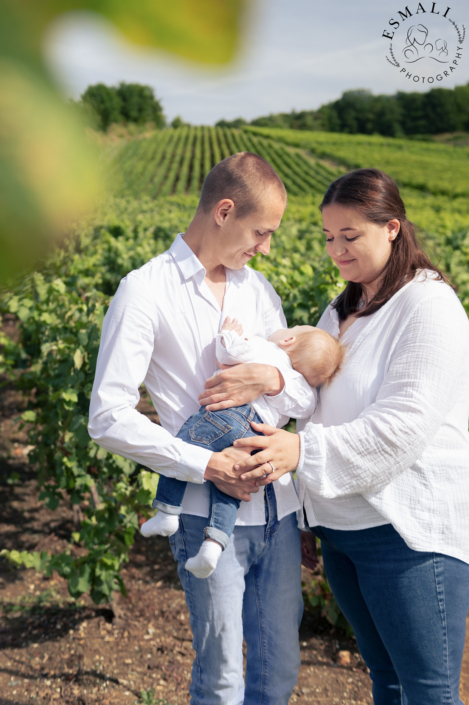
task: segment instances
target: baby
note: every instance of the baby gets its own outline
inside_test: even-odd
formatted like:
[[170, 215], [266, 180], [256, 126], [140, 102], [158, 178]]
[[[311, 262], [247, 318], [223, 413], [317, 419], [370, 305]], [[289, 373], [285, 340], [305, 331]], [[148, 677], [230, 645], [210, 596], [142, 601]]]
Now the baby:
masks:
[[[221, 366], [255, 362], [281, 367], [287, 364], [304, 376], [310, 386], [315, 387], [330, 383], [341, 367], [346, 349], [326, 331], [310, 326], [296, 326], [291, 329], [281, 329], [272, 334], [268, 340], [258, 336], [242, 338], [242, 326], [227, 317], [216, 339], [216, 357]], [[232, 445], [237, 438], [258, 435], [251, 427], [251, 422], [268, 423], [273, 426], [283, 425], [289, 420], [269, 403], [269, 396], [263, 395], [252, 403], [228, 409], [211, 412], [202, 407], [185, 422], [176, 436], [187, 442], [219, 452]], [[226, 547], [234, 528], [240, 501], [222, 492], [210, 481], [210, 510], [209, 525], [205, 530], [205, 539], [198, 554], [186, 562], [185, 567], [199, 578], [206, 578], [212, 573], [222, 552]], [[145, 537], [156, 534], [170, 536], [177, 531], [187, 482], [160, 475], [153, 507], [159, 510], [157, 515], [142, 525], [141, 532]]]

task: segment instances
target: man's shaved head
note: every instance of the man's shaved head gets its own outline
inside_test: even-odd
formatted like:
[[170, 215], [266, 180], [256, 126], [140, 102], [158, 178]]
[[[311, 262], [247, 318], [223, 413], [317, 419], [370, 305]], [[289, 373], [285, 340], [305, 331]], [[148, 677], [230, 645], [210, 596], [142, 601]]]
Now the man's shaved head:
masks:
[[225, 198], [233, 201], [236, 211], [236, 217], [242, 218], [256, 211], [264, 193], [271, 188], [276, 188], [286, 204], [287, 200], [287, 195], [285, 187], [279, 176], [270, 164], [259, 155], [249, 152], [240, 152], [224, 159], [213, 167], [205, 179], [198, 208], [205, 213], [209, 213], [215, 205]]

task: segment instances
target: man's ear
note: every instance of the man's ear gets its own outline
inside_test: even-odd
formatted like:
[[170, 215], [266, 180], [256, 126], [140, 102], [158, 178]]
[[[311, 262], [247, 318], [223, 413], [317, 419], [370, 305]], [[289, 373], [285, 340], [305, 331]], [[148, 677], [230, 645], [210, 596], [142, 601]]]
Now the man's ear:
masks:
[[278, 342], [278, 346], [283, 347], [288, 347], [293, 344], [296, 340], [296, 336], [292, 336], [290, 337], [285, 339]]
[[217, 203], [214, 210], [214, 217], [217, 225], [221, 226], [224, 222], [229, 214], [234, 212], [234, 202], [230, 199], [223, 199]]

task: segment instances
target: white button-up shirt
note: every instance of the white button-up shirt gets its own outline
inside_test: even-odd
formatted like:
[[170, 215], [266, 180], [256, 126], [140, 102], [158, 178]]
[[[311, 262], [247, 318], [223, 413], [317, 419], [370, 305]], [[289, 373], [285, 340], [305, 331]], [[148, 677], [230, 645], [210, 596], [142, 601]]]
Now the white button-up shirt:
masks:
[[[206, 283], [204, 267], [179, 233], [170, 249], [129, 274], [122, 280], [104, 320], [90, 408], [89, 433], [94, 440], [107, 450], [119, 454], [167, 476], [189, 481], [183, 503], [183, 512], [205, 517], [209, 515], [209, 493], [204, 473], [212, 452], [174, 437], [187, 418], [199, 410], [198, 396], [204, 389], [204, 382], [217, 371], [215, 339], [226, 316], [239, 319], [247, 335], [268, 336], [286, 324], [279, 297], [263, 275], [248, 267], [237, 270], [226, 270], [226, 289], [222, 311]], [[285, 381], [284, 391], [268, 400], [287, 416], [310, 416], [316, 404], [315, 393], [300, 374], [287, 367], [280, 369]], [[274, 483], [279, 519], [300, 507], [292, 480], [288, 475]], [[237, 524], [256, 525], [265, 524], [264, 492], [262, 488], [249, 502], [241, 502]], [[159, 415], [161, 426], [156, 425], [136, 410], [142, 381], [145, 386]]]
[[[343, 368], [328, 387], [321, 388], [317, 408], [309, 423], [300, 422], [301, 453], [298, 471], [300, 499], [304, 504], [309, 524], [344, 530], [357, 530], [390, 522], [413, 550], [440, 552], [469, 562], [469, 322], [461, 303], [448, 285], [437, 281], [430, 272], [425, 282], [422, 275], [406, 285], [373, 315], [357, 319], [340, 339], [348, 347]], [[336, 336], [340, 335], [337, 312], [329, 305], [317, 326]]]

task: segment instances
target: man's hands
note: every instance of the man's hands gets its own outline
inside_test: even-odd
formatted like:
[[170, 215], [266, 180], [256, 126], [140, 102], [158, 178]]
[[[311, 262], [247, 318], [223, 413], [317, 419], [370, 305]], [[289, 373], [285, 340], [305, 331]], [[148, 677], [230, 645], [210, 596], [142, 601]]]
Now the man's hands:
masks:
[[248, 502], [251, 498], [251, 493], [255, 493], [260, 490], [254, 483], [240, 479], [241, 472], [234, 470], [233, 465], [249, 456], [248, 452], [230, 447], [219, 453], [213, 453], [205, 471], [204, 478], [213, 482], [220, 490], [237, 499]]
[[277, 368], [269, 365], [250, 363], [231, 366], [207, 380], [205, 384], [205, 391], [199, 396], [198, 400], [201, 406], [207, 406], [207, 411], [214, 411], [243, 405], [251, 402], [263, 394], [275, 395], [281, 392], [284, 386], [283, 377]]
[[[300, 457], [300, 438], [298, 434], [289, 432], [263, 424], [252, 423], [250, 424], [254, 430], [266, 434], [262, 436], [258, 436], [243, 438], [234, 441], [235, 448], [239, 449], [248, 446], [260, 451], [254, 455], [247, 457], [234, 465], [235, 472], [239, 470], [242, 478], [249, 482], [254, 482], [258, 487], [269, 484], [288, 472], [295, 470], [298, 465]], [[276, 469], [273, 473], [269, 460]]]

